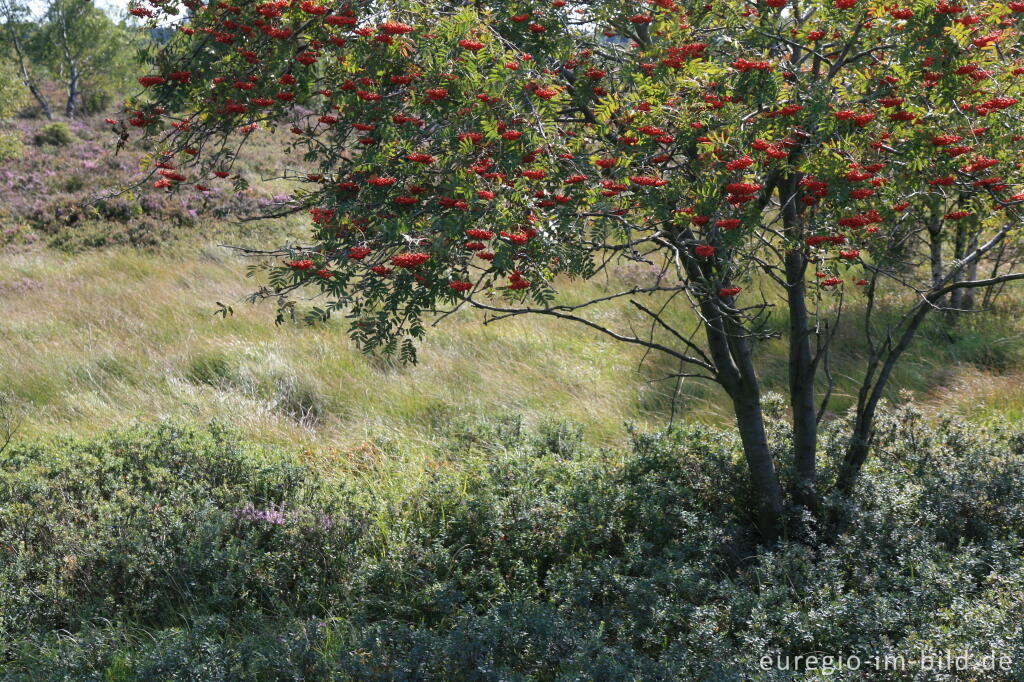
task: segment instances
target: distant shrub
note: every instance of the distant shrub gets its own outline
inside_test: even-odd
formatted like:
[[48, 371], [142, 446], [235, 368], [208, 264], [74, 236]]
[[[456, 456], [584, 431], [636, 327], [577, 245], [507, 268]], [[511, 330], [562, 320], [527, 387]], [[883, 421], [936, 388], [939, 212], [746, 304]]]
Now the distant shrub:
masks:
[[109, 111], [115, 100], [115, 94], [109, 90], [99, 89], [94, 89], [83, 93], [80, 97], [80, 111], [85, 114], [101, 114]]
[[25, 151], [20, 136], [15, 133], [0, 133], [0, 163], [20, 158], [24, 155]]
[[81, 191], [86, 187], [87, 181], [81, 174], [69, 174], [60, 180], [59, 187], [62, 192], [69, 194], [73, 194]]
[[128, 245], [141, 249], [151, 249], [162, 245], [175, 238], [175, 227], [166, 224], [148, 220], [142, 220], [126, 224], [103, 220], [93, 216], [83, 219], [80, 212], [76, 211], [64, 216], [59, 216], [56, 220], [41, 221], [41, 229], [47, 233], [47, 245], [55, 249], [70, 253], [113, 246]]
[[96, 209], [102, 217], [112, 221], [121, 222], [127, 222], [141, 215], [142, 211], [141, 208], [137, 202], [124, 198], [106, 198], [102, 197], [96, 200], [95, 205]]
[[205, 384], [217, 388], [224, 388], [236, 381], [238, 370], [238, 364], [236, 360], [227, 354], [220, 352], [197, 352], [189, 359], [185, 373], [187, 378], [194, 383]]
[[515, 414], [505, 414], [493, 416], [485, 420], [452, 409], [448, 404], [442, 408], [438, 408], [432, 416], [432, 425], [443, 440], [445, 449], [449, 456], [457, 457], [477, 452], [501, 451], [526, 444], [522, 416]]
[[63, 122], [54, 122], [42, 126], [36, 133], [33, 139], [34, 143], [39, 146], [49, 145], [50, 146], [60, 147], [69, 145], [76, 139], [67, 124]]
[[[10, 227], [24, 225], [45, 245], [69, 252], [126, 245], [144, 249], [155, 249], [186, 240], [196, 242], [268, 239], [290, 239], [300, 220], [255, 221], [239, 226], [232, 218], [257, 212], [266, 193], [261, 190], [237, 192], [216, 185], [209, 193], [189, 192], [170, 194], [149, 188], [134, 192], [118, 190], [134, 183], [142, 152], [135, 138], [118, 155], [108, 154], [113, 137], [102, 117], [85, 117], [66, 122], [72, 146], [56, 146], [43, 122], [21, 121], [0, 125], [0, 219], [0, 244], [13, 241], [3, 236]], [[280, 154], [280, 150], [241, 153], [240, 163], [257, 153]], [[57, 123], [60, 139], [67, 140], [61, 121]]]
[[584, 434], [582, 425], [564, 420], [551, 419], [537, 425], [537, 432], [534, 442], [539, 451], [563, 457], [572, 457], [581, 455], [584, 451]]

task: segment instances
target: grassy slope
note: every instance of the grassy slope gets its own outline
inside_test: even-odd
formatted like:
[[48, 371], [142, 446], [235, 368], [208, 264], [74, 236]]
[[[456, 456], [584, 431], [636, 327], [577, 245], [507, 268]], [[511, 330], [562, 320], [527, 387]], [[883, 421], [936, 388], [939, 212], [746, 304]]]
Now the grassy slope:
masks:
[[[131, 420], [149, 421], [169, 417], [225, 420], [260, 441], [349, 445], [370, 437], [390, 436], [413, 442], [434, 439], [438, 424], [469, 413], [517, 412], [532, 422], [555, 416], [583, 422], [591, 439], [602, 444], [622, 440], [625, 419], [658, 426], [668, 418], [675, 381], [657, 380], [675, 368], [653, 359], [639, 369], [641, 353], [583, 328], [554, 320], [518, 318], [482, 327], [477, 313], [458, 314], [431, 332], [417, 367], [397, 368], [359, 354], [346, 337], [342, 319], [322, 328], [274, 326], [271, 306], [255, 308], [237, 302], [255, 286], [244, 277], [245, 264], [215, 244], [224, 242], [274, 246], [303, 230], [301, 219], [273, 227], [259, 226], [243, 232], [227, 222], [201, 216], [195, 224], [174, 227], [175, 205], [169, 199], [154, 197], [154, 211], [130, 220], [152, 221], [160, 246], [139, 249], [126, 246], [82, 251], [83, 234], [122, 233], [136, 223], [107, 225], [97, 220], [42, 225], [38, 243], [9, 243], [0, 262], [0, 387], [31, 407], [25, 434], [72, 431], [89, 434]], [[909, 388], [932, 403], [972, 415], [1018, 417], [1024, 415], [1024, 392], [1018, 387], [1024, 368], [1024, 324], [1017, 313], [1023, 308], [1020, 286], [1002, 312], [962, 321], [952, 332], [938, 316], [930, 322], [894, 377], [894, 388]], [[64, 150], [27, 146], [25, 158], [8, 164], [14, 182], [35, 182], [48, 190], [33, 194], [44, 215], [60, 215], [53, 207], [110, 187], [112, 176], [90, 170], [110, 141], [100, 122], [76, 123], [76, 142]], [[840, 334], [833, 367], [838, 383], [834, 409], [846, 409], [862, 370], [855, 308]], [[281, 146], [267, 139], [244, 153], [236, 169], [255, 185], [245, 201], [287, 192], [289, 187], [260, 179], [283, 161]], [[679, 414], [719, 422], [729, 421], [722, 394], [714, 387], [690, 379], [680, 388]], [[649, 271], [621, 266], [610, 271], [610, 281], [563, 286], [566, 300], [582, 300], [594, 293], [651, 281]], [[775, 339], [760, 347], [766, 388], [780, 391], [786, 386], [784, 340]], [[625, 328], [644, 323], [624, 300], [595, 312], [599, 320]], [[22, 231], [38, 207], [10, 205], [0, 217]], [[694, 320], [682, 305], [667, 312], [683, 329], [693, 328]], [[235, 306], [235, 316], [224, 321], [213, 315], [216, 300]], [[39, 122], [22, 122], [17, 127], [27, 144]], [[131, 169], [144, 150], [129, 149], [124, 168]], [[78, 194], [70, 195], [61, 187], [75, 177]], [[771, 325], [784, 330], [781, 309]], [[63, 252], [40, 246], [48, 240]]]
[[[430, 439], [435, 426], [464, 413], [519, 412], [532, 422], [551, 414], [583, 422], [594, 440], [608, 442], [621, 438], [624, 419], [659, 424], [667, 417], [673, 381], [650, 382], [667, 368], [648, 365], [638, 371], [639, 353], [580, 328], [553, 320], [519, 318], [482, 327], [477, 313], [458, 314], [433, 330], [416, 367], [392, 367], [357, 353], [345, 335], [343, 319], [320, 328], [272, 324], [272, 309], [236, 303], [252, 286], [241, 263], [211, 245], [162, 255], [127, 248], [70, 255], [44, 250], [7, 256], [0, 266], [0, 289], [5, 314], [0, 319], [0, 388], [33, 405], [27, 432], [93, 432], [132, 419], [150, 420], [171, 417], [225, 420], [262, 441], [346, 444], [373, 436], [393, 436], [408, 440]], [[1008, 312], [962, 323], [951, 342], [939, 319], [925, 331], [896, 376], [894, 386], [911, 389], [966, 414], [1021, 416], [1024, 402], [1019, 386], [1024, 325]], [[718, 391], [692, 382], [683, 386], [679, 411], [718, 422], [727, 417]], [[763, 345], [766, 386], [779, 391], [785, 386], [783, 340]], [[840, 383], [837, 405], [846, 404], [861, 361], [851, 351], [838, 350], [835, 371]], [[235, 315], [225, 320], [213, 315], [215, 300], [234, 304]], [[598, 313], [603, 319], [624, 321], [631, 312], [619, 306]], [[574, 297], [601, 285], [575, 286]]]
[[632, 357], [609, 342], [597, 343], [577, 330], [558, 325], [512, 321], [482, 328], [470, 315], [448, 321], [423, 349], [421, 365], [413, 368], [391, 368], [355, 352], [340, 323], [313, 329], [298, 325], [274, 327], [270, 309], [236, 305], [236, 315], [226, 320], [212, 316], [214, 300], [233, 302], [250, 289], [241, 264], [208, 258], [167, 258], [125, 250], [66, 257], [46, 252], [10, 257], [0, 269], [6, 311], [0, 326], [0, 364], [5, 368], [0, 386], [34, 405], [30, 430], [91, 432], [133, 417], [221, 418], [266, 441], [304, 441], [316, 435], [332, 443], [392, 434], [414, 439], [429, 437], [430, 426], [466, 411], [515, 411], [530, 415], [556, 414], [586, 422], [603, 439], [619, 432], [621, 419], [640, 414]]

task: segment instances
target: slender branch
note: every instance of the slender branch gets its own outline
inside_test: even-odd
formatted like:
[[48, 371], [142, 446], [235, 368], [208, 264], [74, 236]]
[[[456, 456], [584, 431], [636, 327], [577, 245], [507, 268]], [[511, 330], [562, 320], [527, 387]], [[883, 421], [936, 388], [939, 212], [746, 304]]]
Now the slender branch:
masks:
[[675, 329], [669, 325], [662, 319], [661, 315], [649, 309], [636, 300], [629, 301], [641, 311], [649, 315], [655, 323], [667, 331], [702, 358], [704, 362], [703, 366], [710, 371], [715, 372], [715, 368], [703, 350], [682, 335]]
[[580, 323], [619, 341], [659, 351], [684, 362], [706, 368], [706, 364], [701, 360], [686, 355], [665, 345], [616, 332], [592, 321], [578, 316], [563, 312], [556, 308], [503, 308], [482, 303], [469, 298], [469, 302], [473, 307], [491, 312], [500, 313], [499, 317], [485, 320], [484, 325], [507, 318], [525, 314], [533, 314], [546, 315]]

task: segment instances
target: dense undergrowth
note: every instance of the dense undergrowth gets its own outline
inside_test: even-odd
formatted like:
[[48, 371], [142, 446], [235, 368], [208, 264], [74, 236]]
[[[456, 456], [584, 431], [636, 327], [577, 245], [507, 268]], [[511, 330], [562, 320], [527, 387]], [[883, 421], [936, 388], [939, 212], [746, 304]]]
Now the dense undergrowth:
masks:
[[[301, 232], [299, 221], [239, 224], [233, 220], [283, 200], [283, 186], [260, 178], [281, 149], [271, 142], [240, 157], [238, 171], [254, 184], [251, 192], [178, 198], [151, 192], [96, 199], [111, 183], [133, 180], [145, 149], [131, 147], [115, 158], [99, 119], [48, 129], [39, 121], [16, 120], [0, 131], [0, 190], [12, 199], [0, 208], [1, 394], [26, 415], [21, 439], [0, 455], [0, 680], [600, 680], [945, 679], [1024, 680], [1024, 399], [1019, 382], [1024, 362], [1019, 294], [1013, 292], [986, 314], [930, 320], [894, 377], [894, 388], [910, 389], [929, 417], [907, 408], [887, 414], [878, 452], [852, 505], [829, 500], [840, 528], [807, 526], [767, 553], [751, 535], [745, 471], [733, 431], [714, 387], [660, 381], [673, 367], [640, 364], [639, 354], [573, 328], [531, 318], [482, 327], [478, 317], [458, 313], [430, 334], [417, 367], [397, 367], [354, 351], [339, 320], [315, 329], [271, 325], [272, 312], [238, 304], [255, 285], [221, 242], [273, 247]], [[1012, 670], [943, 676], [913, 668], [813, 674], [759, 669], [761, 658], [816, 654], [907, 657], [946, 649], [1006, 655]], [[858, 302], [851, 299], [847, 325], [837, 337], [835, 411], [846, 408], [863, 368], [856, 344]], [[784, 318], [768, 320], [781, 334], [759, 346], [768, 388], [785, 387]], [[566, 286], [566, 299], [650, 280], [645, 268], [616, 267], [607, 280]], [[827, 464], [842, 451], [840, 417], [823, 437]], [[774, 398], [773, 439], [784, 476], [783, 414]], [[668, 432], [644, 433], [674, 411], [687, 425]], [[612, 306], [600, 312], [603, 321], [629, 325], [628, 309]], [[212, 315], [217, 300], [236, 307], [226, 320]], [[511, 409], [523, 416], [467, 419]], [[625, 435], [623, 418], [641, 425]]]
[[[841, 530], [810, 526], [766, 553], [750, 536], [744, 472], [733, 434], [694, 424], [655, 434], [633, 433], [630, 448], [597, 450], [587, 446], [578, 427], [562, 422], [525, 430], [517, 417], [457, 421], [445, 427], [431, 456], [409, 455], [398, 442], [377, 441], [343, 452], [298, 452], [247, 445], [221, 426], [140, 428], [91, 439], [53, 439], [15, 443], [0, 459], [0, 606], [3, 679], [32, 680], [446, 680], [734, 680], [817, 679], [816, 675], [760, 669], [761, 656], [822, 654], [871, 656], [951, 649], [1010, 656], [1013, 670], [955, 679], [1024, 680], [1024, 424], [980, 427], [951, 418], [930, 420], [904, 407], [884, 417], [879, 449], [852, 504], [830, 501]], [[898, 672], [839, 672], [828, 679], [948, 679], [910, 667]], [[829, 456], [840, 452], [842, 429], [835, 427], [823, 439]], [[771, 428], [777, 445], [785, 429], [777, 414]]]

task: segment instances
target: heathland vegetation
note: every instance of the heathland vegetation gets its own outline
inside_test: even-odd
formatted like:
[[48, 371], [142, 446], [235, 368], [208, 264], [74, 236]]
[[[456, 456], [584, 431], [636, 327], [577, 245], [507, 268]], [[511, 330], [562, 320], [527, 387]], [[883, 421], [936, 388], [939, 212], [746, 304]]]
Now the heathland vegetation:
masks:
[[[601, 126], [631, 126], [645, 121], [615, 118], [632, 96], [654, 100], [691, 66], [633, 71], [627, 41], [599, 44], [623, 53], [608, 62], [543, 71], [536, 60], [569, 57], [573, 24], [560, 20], [560, 3], [487, 32], [492, 16], [415, 3], [401, 4], [407, 23], [354, 21], [353, 6], [314, 3], [197, 4], [191, 26], [215, 18], [222, 31], [189, 76], [173, 66], [190, 44], [171, 40], [170, 19], [145, 29], [139, 22], [174, 3], [133, 4], [124, 19], [78, 3], [52, 0], [43, 13], [0, 0], [0, 680], [1024, 680], [1024, 289], [1017, 280], [979, 289], [960, 311], [945, 298], [924, 318], [884, 389], [857, 485], [838, 485], [848, 462], [871, 351], [862, 331], [891, 325], [1012, 214], [1020, 169], [1012, 165], [1012, 111], [973, 113], [997, 122], [999, 146], [972, 129], [1009, 189], [976, 186], [974, 150], [961, 159], [941, 151], [932, 131], [901, 147], [899, 118], [873, 134], [872, 119], [828, 129], [847, 144], [842, 164], [817, 160], [833, 191], [783, 180], [801, 158], [734, 154], [724, 129], [738, 139], [789, 128], [788, 114], [766, 116], [761, 133], [746, 128], [745, 114], [722, 90], [694, 95], [711, 113], [689, 134], [690, 119], [659, 121], [661, 140], [627, 144], [603, 133], [580, 142], [581, 176], [567, 210], [554, 190], [507, 189], [494, 179], [486, 221], [456, 205], [458, 191], [424, 167], [455, 163], [458, 182], [484, 182], [457, 168], [485, 137], [502, 148], [493, 168], [522, 164], [520, 136], [505, 137], [483, 113], [455, 110], [473, 86], [505, 88], [481, 59], [498, 40], [529, 42], [535, 54], [506, 72], [553, 80], [504, 113], [532, 146], [553, 129], [551, 119], [588, 104], [575, 95], [558, 105], [574, 69], [590, 80], [586, 97], [604, 98], [599, 83], [618, 82], [609, 110], [598, 103]], [[358, 144], [338, 131], [349, 119], [360, 123], [376, 100], [331, 109], [330, 80], [350, 92], [338, 71], [317, 71], [321, 91], [294, 82], [299, 101], [281, 99], [230, 157], [230, 178], [185, 178], [195, 139], [160, 139], [156, 106], [180, 121], [208, 106], [192, 124], [210, 137], [238, 134], [200, 76], [283, 66], [291, 53], [258, 41], [364, 30], [298, 55], [349, 49], [351, 59], [425, 78], [439, 69], [464, 68], [441, 92], [407, 110], [424, 117], [432, 164], [387, 166], [386, 150], [399, 143], [383, 125]], [[587, 240], [514, 231], [472, 294], [485, 305], [571, 311], [582, 304], [601, 328], [626, 330], [643, 344], [539, 313], [495, 320], [466, 304], [449, 315], [424, 305], [417, 365], [366, 348], [342, 314], [322, 314], [346, 292], [333, 283], [375, 281], [349, 271], [429, 251], [432, 261], [390, 280], [400, 303], [416, 273], [436, 304], [468, 292], [454, 243], [469, 222], [497, 231], [526, 196], [534, 221], [645, 206], [651, 211], [667, 193], [702, 210], [681, 211], [699, 238], [657, 242], [649, 222], [637, 221], [634, 235], [587, 231]], [[750, 478], [749, 445], [737, 431], [735, 389], [684, 374], [678, 358], [657, 350], [678, 331], [699, 344], [709, 309], [733, 318], [751, 341], [767, 455], [785, 496], [781, 522], [765, 527], [763, 488]], [[987, 77], [1008, 78], [1017, 60], [1016, 14], [998, 2], [981, 13], [1003, 52], [986, 49], [986, 33], [933, 8], [880, 13], [918, 38], [946, 21], [945, 40], [982, 45], [920, 68], [917, 49], [880, 53], [908, 79], [922, 72], [957, 74], [905, 104], [933, 125], [951, 113], [937, 94], [945, 87], [957, 97], [996, 102], [958, 59], [986, 62]], [[771, 270], [770, 248], [793, 239], [808, 259], [814, 335], [828, 343], [808, 388], [830, 397], [815, 421], [813, 499], [802, 497], [794, 335], [783, 270]], [[837, 231], [846, 256], [804, 231], [784, 197], [837, 219], [865, 192], [905, 192], [916, 203], [902, 218], [884, 206], [886, 241]], [[671, 0], [630, 16], [602, 1], [591, 20], [615, 25], [653, 53], [664, 36], [744, 36], [757, 12], [735, 13], [719, 26], [692, 7], [693, 25], [666, 20], [680, 10]], [[759, 63], [730, 61], [751, 48], [727, 39], [710, 55], [691, 41], [684, 57], [753, 97], [814, 99]], [[954, 218], [941, 185], [921, 184], [928, 165], [844, 180], [848, 163], [889, 152], [907, 157], [942, 155], [929, 163], [953, 165], [960, 194], [949, 202], [1007, 204], [987, 218]], [[388, 171], [447, 201], [424, 223], [423, 213], [393, 215]], [[345, 152], [326, 163], [342, 191], [299, 171], [295, 140], [332, 141]], [[618, 253], [630, 238], [669, 250], [610, 260], [597, 274], [566, 243]], [[799, 20], [793, 40], [764, 36], [779, 64], [792, 66], [794, 41], [820, 41], [817, 22]], [[1019, 227], [973, 276], [1021, 262]], [[969, 656], [973, 672], [938, 672], [920, 658], [948, 651]], [[841, 50], [854, 2], [819, 3], [837, 27], [832, 50]], [[257, 8], [255, 49], [266, 49], [261, 67], [232, 42]], [[715, 275], [685, 268], [665, 278], [671, 258], [734, 260]], [[399, 231], [344, 230], [360, 219], [408, 221]], [[352, 214], [311, 233], [308, 208]], [[848, 667], [794, 663], [794, 656], [841, 656]], [[793, 19], [777, 2], [764, 3], [766, 22]], [[717, 201], [741, 218], [696, 215]], [[281, 309], [252, 292], [291, 291]], [[712, 177], [697, 198], [682, 176]], [[744, 240], [762, 223], [774, 233], [757, 245]], [[722, 193], [725, 164], [743, 188]], [[648, 164], [645, 144], [659, 145], [663, 166]], [[853, 68], [848, 87], [866, 88], [867, 76]], [[917, 225], [912, 215], [944, 215], [936, 225]], [[642, 311], [622, 291], [647, 291]], [[413, 20], [437, 13], [429, 34]], [[905, 660], [898, 666], [870, 664], [874, 657]]]

